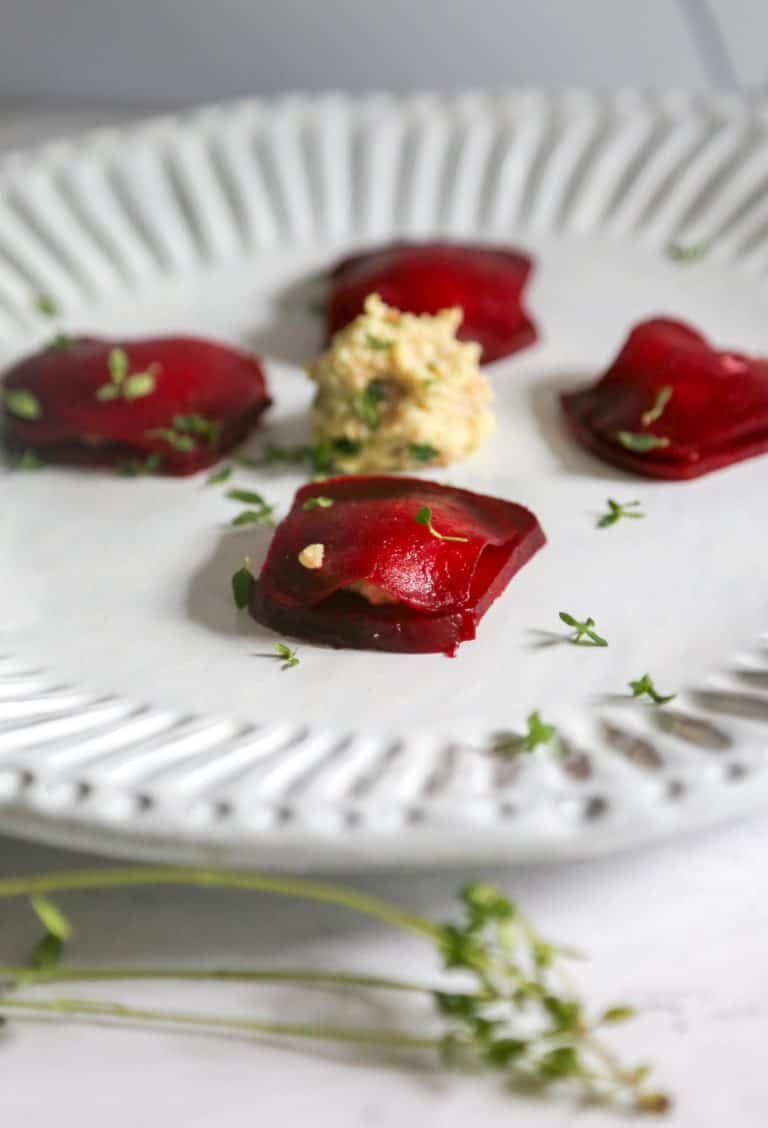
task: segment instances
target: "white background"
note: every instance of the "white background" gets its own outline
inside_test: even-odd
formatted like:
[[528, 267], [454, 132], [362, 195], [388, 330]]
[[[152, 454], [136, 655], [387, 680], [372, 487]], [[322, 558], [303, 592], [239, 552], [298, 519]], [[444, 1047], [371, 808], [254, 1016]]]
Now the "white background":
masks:
[[178, 103], [292, 89], [455, 89], [469, 86], [506, 87], [523, 84], [616, 86], [761, 87], [768, 78], [764, 47], [768, 25], [768, 7], [760, 0], [385, 0], [59, 0], [0, 0], [0, 98], [130, 101], [135, 104]]

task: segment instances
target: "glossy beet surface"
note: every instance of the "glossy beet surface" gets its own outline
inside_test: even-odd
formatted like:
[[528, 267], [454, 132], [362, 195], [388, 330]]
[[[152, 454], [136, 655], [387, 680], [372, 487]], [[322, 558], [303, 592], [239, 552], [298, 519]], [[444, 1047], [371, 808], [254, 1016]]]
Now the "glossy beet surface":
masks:
[[[454, 652], [460, 643], [474, 638], [478, 622], [516, 573], [546, 541], [534, 514], [514, 503], [417, 479], [374, 476], [334, 478], [305, 486], [297, 492], [291, 512], [278, 528], [252, 595], [251, 612], [254, 618], [280, 632], [336, 646], [411, 652]], [[362, 580], [398, 599], [397, 603], [374, 606], [361, 596], [341, 589]], [[323, 545], [322, 567], [309, 569], [300, 564], [299, 555], [307, 545]], [[432, 528], [442, 535], [465, 538], [459, 541], [441, 540], [415, 518], [427, 506], [431, 511]], [[333, 502], [331, 506], [304, 509], [306, 501], [320, 496]]]
[[580, 441], [601, 458], [642, 475], [675, 480], [693, 478], [744, 459], [768, 452], [768, 361], [714, 349], [700, 333], [682, 322], [657, 318], [635, 326], [612, 366], [595, 385], [562, 396], [562, 404], [571, 427]]
[[523, 306], [523, 292], [532, 268], [531, 258], [517, 251], [500, 247], [433, 242], [424, 244], [396, 243], [351, 256], [341, 261], [331, 273], [325, 325], [330, 336], [362, 312], [365, 298], [375, 292], [389, 305], [408, 312], [434, 314], [444, 309], [459, 306], [463, 311], [463, 322], [459, 332], [460, 339], [480, 342], [482, 349], [482, 362], [487, 363], [511, 354], [532, 344], [537, 338], [536, 327]]
[[35, 451], [43, 460], [108, 465], [150, 460], [153, 468], [173, 474], [187, 474], [209, 466], [247, 435], [269, 403], [264, 374], [258, 359], [229, 347], [200, 339], [170, 337], [132, 341], [107, 341], [82, 337], [52, 346], [16, 364], [4, 376], [1, 388], [9, 441], [16, 447]]

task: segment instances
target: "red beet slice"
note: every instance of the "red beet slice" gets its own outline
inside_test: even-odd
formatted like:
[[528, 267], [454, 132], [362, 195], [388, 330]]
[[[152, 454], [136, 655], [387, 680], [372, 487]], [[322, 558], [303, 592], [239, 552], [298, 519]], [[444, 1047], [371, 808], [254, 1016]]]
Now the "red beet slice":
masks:
[[362, 312], [365, 299], [370, 293], [378, 293], [385, 303], [407, 312], [433, 314], [450, 307], [461, 306], [464, 316], [458, 337], [481, 343], [483, 363], [496, 360], [531, 345], [537, 338], [536, 327], [522, 304], [522, 294], [532, 268], [532, 259], [515, 250], [490, 246], [436, 242], [421, 244], [401, 242], [351, 256], [339, 262], [331, 273], [325, 325], [330, 336]]
[[611, 367], [594, 386], [562, 395], [562, 404], [571, 427], [580, 441], [602, 459], [645, 476], [674, 480], [690, 479], [768, 451], [768, 360], [715, 350], [699, 332], [684, 323], [667, 319], [654, 319], [635, 326]]
[[262, 367], [257, 358], [221, 344], [193, 338], [171, 337], [133, 341], [107, 341], [82, 337], [50, 347], [19, 362], [4, 375], [0, 389], [11, 445], [37, 452], [43, 460], [108, 465], [134, 462], [177, 475], [189, 474], [216, 463], [222, 453], [244, 439], [270, 403]]
[[[333, 478], [302, 487], [297, 493], [290, 513], [278, 527], [257, 583], [253, 584], [250, 613], [258, 621], [282, 633], [335, 646], [420, 653], [435, 652], [455, 653], [460, 643], [474, 638], [477, 624], [514, 575], [546, 541], [534, 514], [511, 502], [413, 478], [370, 476]], [[374, 606], [361, 596], [343, 589], [361, 580], [376, 586], [400, 602]], [[323, 545], [322, 566], [310, 569], [299, 563], [299, 554], [309, 544]], [[444, 536], [467, 538], [457, 541], [439, 539], [415, 518], [427, 506], [431, 511], [432, 528]], [[304, 509], [307, 500], [320, 496], [333, 502], [331, 506]]]

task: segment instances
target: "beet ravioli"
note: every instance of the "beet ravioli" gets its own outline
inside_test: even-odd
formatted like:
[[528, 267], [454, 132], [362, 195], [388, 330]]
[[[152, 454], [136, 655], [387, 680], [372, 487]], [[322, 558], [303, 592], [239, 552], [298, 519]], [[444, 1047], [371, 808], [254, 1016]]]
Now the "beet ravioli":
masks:
[[507, 501], [412, 478], [369, 476], [332, 478], [305, 486], [297, 492], [291, 512], [277, 529], [260, 576], [252, 585], [249, 606], [253, 618], [278, 632], [335, 646], [420, 653], [439, 652], [454, 654], [462, 642], [474, 639], [478, 622], [516, 573], [546, 541], [536, 517], [523, 507]]
[[104, 465], [121, 464], [180, 475], [192, 473], [216, 462], [223, 452], [242, 441], [270, 403], [263, 370], [257, 358], [226, 346], [195, 338], [173, 337], [121, 342], [84, 338], [62, 339], [11, 368], [0, 383], [0, 396], [8, 424], [7, 433], [11, 444], [36, 453], [43, 459]]
[[329, 338], [363, 312], [366, 297], [375, 293], [387, 304], [408, 313], [431, 314], [457, 307], [463, 310], [463, 321], [458, 334], [461, 340], [478, 342], [482, 348], [482, 362], [487, 363], [509, 355], [532, 344], [537, 338], [536, 328], [523, 304], [523, 292], [532, 269], [532, 259], [519, 251], [502, 247], [436, 242], [419, 244], [402, 242], [350, 256], [338, 263], [331, 273], [326, 312], [326, 326]]
[[681, 322], [657, 318], [635, 326], [612, 366], [594, 386], [563, 395], [562, 404], [572, 429], [580, 441], [602, 459], [646, 476], [674, 480], [690, 479], [768, 451], [768, 360], [715, 350], [700, 332]]

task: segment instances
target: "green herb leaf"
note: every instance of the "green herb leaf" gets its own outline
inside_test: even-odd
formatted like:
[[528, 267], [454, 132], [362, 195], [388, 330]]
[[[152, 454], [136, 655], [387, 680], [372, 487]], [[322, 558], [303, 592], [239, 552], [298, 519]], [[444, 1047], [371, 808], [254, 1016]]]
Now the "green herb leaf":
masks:
[[147, 371], [131, 375], [126, 378], [123, 385], [123, 396], [126, 400], [130, 401], [148, 396], [154, 392], [156, 387], [155, 373], [151, 369]]
[[616, 436], [622, 446], [631, 451], [637, 453], [646, 453], [655, 449], [668, 447], [670, 444], [670, 439], [666, 437], [659, 437], [651, 434], [635, 433], [624, 431], [619, 431]]
[[332, 507], [334, 503], [333, 499], [323, 496], [315, 496], [306, 499], [302, 505], [302, 509], [306, 511], [310, 511], [318, 508], [325, 509]]
[[636, 698], [646, 695], [657, 705], [664, 705], [675, 699], [676, 694], [666, 695], [659, 694], [655, 687], [654, 682], [648, 674], [644, 674], [641, 678], [629, 682], [629, 687], [632, 691], [632, 696]]
[[209, 485], [216, 485], [221, 484], [229, 480], [233, 472], [231, 466], [224, 466], [212, 473], [207, 479], [206, 484]]
[[64, 351], [72, 347], [75, 342], [75, 338], [66, 334], [57, 334], [51, 341], [49, 347]]
[[234, 601], [237, 608], [241, 610], [245, 608], [249, 605], [253, 585], [255, 581], [250, 566], [251, 562], [249, 557], [245, 557], [242, 568], [233, 574], [231, 584]]
[[358, 441], [352, 440], [344, 436], [332, 439], [332, 447], [335, 453], [345, 456], [353, 456], [361, 452], [362, 444]]
[[428, 443], [411, 443], [408, 448], [410, 456], [415, 460], [421, 462], [428, 462], [432, 461], [438, 457], [440, 452], [437, 448]]
[[39, 469], [44, 467], [45, 463], [41, 460], [34, 450], [27, 449], [15, 463], [16, 470], [30, 471]]
[[563, 623], [573, 628], [576, 633], [568, 640], [575, 645], [605, 647], [609, 645], [607, 641], [594, 631], [595, 621], [591, 617], [583, 621], [578, 620], [568, 613], [560, 611], [559, 617]]
[[215, 448], [219, 442], [222, 424], [220, 420], [212, 420], [198, 413], [193, 413], [184, 415], [176, 415], [173, 420], [173, 426], [176, 431], [200, 437], [206, 440], [211, 448]]
[[116, 399], [121, 396], [121, 388], [116, 384], [111, 383], [100, 386], [95, 393], [95, 398], [101, 402], [108, 402]]
[[161, 439], [165, 441], [174, 449], [180, 452], [187, 453], [197, 451], [197, 442], [191, 435], [181, 434], [173, 428], [155, 428], [146, 431], [145, 436], [150, 439]]
[[506, 733], [498, 734], [494, 741], [493, 749], [495, 753], [503, 755], [512, 755], [524, 752], [533, 752], [536, 747], [550, 743], [556, 735], [556, 727], [543, 722], [539, 711], [533, 711], [527, 718], [527, 733], [523, 735], [512, 733]]
[[129, 368], [127, 353], [120, 347], [111, 349], [108, 358], [108, 366], [112, 384], [120, 386], [128, 374]]
[[376, 429], [380, 423], [380, 405], [387, 400], [387, 381], [375, 379], [369, 382], [366, 387], [357, 393], [354, 400], [356, 412], [363, 422], [372, 430]]
[[626, 503], [619, 503], [613, 499], [608, 499], [607, 502], [609, 512], [601, 517], [597, 523], [597, 528], [604, 528], [609, 527], [617, 523], [620, 519], [625, 518], [640, 519], [645, 517], [644, 513], [631, 511], [632, 509], [641, 505], [642, 503], [638, 501], [633, 501]]
[[238, 488], [234, 488], [227, 491], [226, 497], [233, 500], [249, 505], [265, 506], [266, 502], [262, 495], [254, 491]]
[[32, 908], [47, 931], [62, 941], [70, 939], [72, 932], [72, 926], [64, 914], [49, 900], [40, 896], [33, 896], [30, 901]]
[[278, 657], [283, 663], [281, 669], [286, 670], [292, 668], [298, 665], [300, 661], [296, 654], [296, 650], [289, 647], [284, 643], [278, 642], [273, 645]]
[[636, 1009], [630, 1006], [621, 1004], [612, 1006], [603, 1011], [598, 1022], [602, 1024], [613, 1024], [623, 1022], [631, 1019], [636, 1016]]
[[40, 402], [34, 394], [26, 389], [13, 387], [2, 389], [2, 402], [7, 413], [26, 421], [33, 421], [39, 419], [42, 415], [42, 408]]
[[703, 242], [686, 245], [675, 242], [668, 244], [667, 251], [668, 257], [674, 261], [681, 263], [688, 263], [700, 260], [707, 254], [707, 245]]
[[583, 1071], [578, 1052], [574, 1046], [560, 1046], [544, 1054], [538, 1061], [538, 1071], [543, 1080], [552, 1081], [569, 1077], [577, 1076]]
[[658, 390], [652, 407], [641, 416], [641, 422], [644, 427], [648, 427], [662, 416], [673, 394], [674, 388], [669, 385], [664, 385]]
[[390, 349], [394, 343], [393, 340], [381, 338], [369, 333], [366, 336], [366, 343], [369, 348], [380, 351]]
[[64, 948], [64, 944], [62, 940], [50, 932], [46, 932], [37, 944], [32, 955], [32, 966], [41, 971], [53, 969], [60, 963]]
[[239, 513], [231, 522], [231, 526], [238, 527], [254, 524], [265, 525], [271, 524], [273, 520], [274, 507], [266, 505], [258, 509], [246, 509]]
[[38, 312], [47, 317], [54, 317], [58, 316], [60, 311], [56, 302], [48, 294], [40, 293], [35, 297], [35, 306]]
[[469, 537], [445, 535], [439, 532], [435, 529], [432, 523], [432, 511], [430, 507], [424, 505], [417, 513], [415, 517], [416, 523], [426, 527], [431, 535], [437, 539], [448, 542], [468, 543]]
[[150, 475], [156, 473], [162, 465], [162, 456], [157, 452], [152, 452], [146, 456], [144, 460], [136, 460], [123, 463], [118, 466], [118, 472], [121, 476], [128, 477], [133, 477]]

